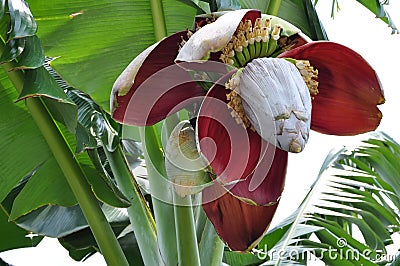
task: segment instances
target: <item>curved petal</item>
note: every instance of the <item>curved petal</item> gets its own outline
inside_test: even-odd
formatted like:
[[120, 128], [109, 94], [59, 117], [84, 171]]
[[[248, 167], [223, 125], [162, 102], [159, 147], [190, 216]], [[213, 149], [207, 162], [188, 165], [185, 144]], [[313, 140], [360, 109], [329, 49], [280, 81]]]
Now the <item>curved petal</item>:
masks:
[[307, 86], [295, 65], [283, 59], [277, 58], [257, 58], [248, 63], [241, 75], [238, 93], [241, 97], [243, 106], [247, 116], [253, 126], [263, 139], [275, 145], [281, 149], [292, 152], [301, 152], [307, 142], [309, 134], [311, 119], [311, 98]]
[[174, 59], [178, 53], [179, 45], [183, 36], [186, 36], [187, 31], [183, 31], [174, 34], [160, 41], [147, 49], [135, 58], [114, 84], [111, 96], [111, 107], [113, 118], [118, 121], [126, 124], [139, 125], [151, 125], [163, 119], [171, 112], [176, 111], [193, 102], [197, 96], [201, 96], [205, 94], [204, 90], [196, 84], [187, 72], [180, 67], [174, 64]]
[[223, 85], [228, 77], [226, 75], [224, 79], [219, 80], [208, 92], [201, 106], [197, 121], [197, 139], [200, 152], [209, 162], [213, 172], [222, 183], [226, 184], [240, 179], [244, 179], [253, 172], [261, 159], [261, 155], [268, 145], [267, 141], [263, 141], [257, 133], [249, 129], [245, 129], [243, 125], [237, 123], [231, 115], [232, 110], [228, 109], [226, 95], [227, 91]]
[[213, 201], [207, 201], [207, 199], [214, 197], [213, 193], [217, 192], [217, 194], [226, 189], [216, 184], [203, 190], [202, 196], [205, 201], [203, 208], [207, 216], [213, 224], [216, 231], [223, 241], [234, 251], [250, 251], [259, 241], [268, 228], [277, 208], [278, 204], [270, 206], [257, 206], [246, 203], [227, 193]]
[[214, 22], [206, 25], [193, 34], [180, 51], [176, 59], [177, 62], [188, 61], [193, 61], [200, 60], [207, 56], [211, 52], [215, 52], [220, 50], [228, 44], [236, 30], [242, 20], [247, 19], [254, 22], [256, 18], [261, 17], [261, 12], [257, 10], [250, 10], [242, 9], [228, 12], [220, 17]]
[[[276, 148], [271, 144], [267, 149], [258, 167], [255, 169], [254, 173], [245, 180], [233, 185], [226, 187], [232, 195], [250, 203], [263, 206], [276, 204], [280, 198], [284, 187], [287, 166], [288, 156], [288, 152]], [[271, 156], [273, 160], [271, 163]]]
[[376, 129], [380, 122], [382, 115], [377, 106], [385, 101], [380, 82], [375, 72], [369, 64], [358, 54], [354, 51], [342, 45], [330, 42], [313, 42], [283, 53], [278, 57], [286, 57], [309, 60], [312, 66], [318, 69], [319, 94], [313, 99], [311, 128], [319, 132], [327, 134], [344, 135], [352, 135], [367, 132]]
[[[227, 244], [233, 251], [250, 251], [259, 241], [268, 228], [277, 208], [281, 194], [283, 190], [287, 164], [288, 153], [271, 145], [267, 149], [262, 160], [254, 173], [245, 180], [237, 183], [231, 186], [224, 187], [217, 183], [204, 189], [202, 193], [203, 208], [207, 216], [213, 224], [218, 234]], [[271, 166], [270, 162], [270, 157], [274, 158]], [[226, 189], [230, 189], [228, 193]]]

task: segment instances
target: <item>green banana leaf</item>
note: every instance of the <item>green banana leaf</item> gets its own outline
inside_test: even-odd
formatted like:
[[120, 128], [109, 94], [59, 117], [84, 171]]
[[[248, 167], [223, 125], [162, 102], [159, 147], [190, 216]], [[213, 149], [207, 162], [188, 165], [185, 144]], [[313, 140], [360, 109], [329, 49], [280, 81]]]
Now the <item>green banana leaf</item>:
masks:
[[[73, 134], [75, 132], [77, 121], [77, 107], [66, 95], [62, 89], [46, 70], [43, 66], [38, 67], [40, 68], [26, 70], [24, 77], [24, 85], [22, 91], [19, 96], [19, 100], [25, 99], [31, 97], [43, 96], [45, 102], [55, 118], [64, 123]], [[28, 46], [26, 46], [24, 50], [26, 50]], [[22, 53], [20, 57], [22, 57]]]
[[[76, 1], [72, 4], [60, 0], [49, 3], [42, 1], [29, 1], [31, 10], [38, 22], [38, 34], [44, 45], [45, 52], [47, 56], [59, 58], [52, 62], [52, 67], [72, 86], [87, 93], [101, 106], [107, 111], [109, 108], [109, 97], [111, 88], [116, 78], [134, 57], [157, 40], [154, 34], [154, 26], [152, 18], [150, 1], [144, 0], [133, 3], [129, 1]], [[310, 1], [292, 0], [283, 2], [279, 15], [297, 26], [313, 39], [328, 39]], [[194, 16], [197, 12], [196, 8], [179, 1], [171, 0], [163, 0], [163, 13], [166, 26], [166, 33], [170, 34], [192, 26]], [[232, 9], [237, 7], [234, 1], [218, 2], [221, 7], [228, 6]], [[244, 8], [255, 8], [252, 1], [239, 1]], [[57, 5], [57, 9], [51, 8]]]
[[[0, 90], [2, 102], [2, 112], [9, 115], [2, 116], [0, 123], [2, 140], [10, 140], [2, 142], [2, 151], [8, 154], [2, 158], [1, 181], [0, 198], [2, 202], [11, 191], [24, 177], [29, 175], [29, 178], [14, 199], [10, 207], [8, 219], [14, 220], [30, 214], [31, 219], [37, 209], [53, 206], [71, 206], [77, 203], [60, 169], [42, 136], [32, 120], [24, 105], [18, 102], [17, 106], [14, 102], [17, 97], [15, 89], [9, 80], [10, 74], [0, 69]], [[9, 34], [9, 38], [17, 37], [21, 40], [25, 40], [22, 52], [18, 54], [18, 62], [17, 67], [31, 68], [25, 71], [24, 86], [20, 95], [20, 99], [29, 97], [44, 96], [43, 100], [55, 119], [64, 123], [71, 132], [75, 132], [77, 120], [77, 107], [44, 67], [37, 67], [38, 61], [35, 52], [42, 50], [40, 40], [35, 36], [29, 36], [36, 32], [36, 25], [25, 2], [9, 1], [10, 20], [13, 27]], [[121, 193], [116, 193], [116, 189], [105, 182], [106, 178], [101, 178], [91, 160], [84, 154], [74, 156], [80, 164], [93, 189], [100, 199], [114, 206], [121, 207], [129, 206], [128, 202]], [[75, 143], [75, 136], [70, 133], [60, 124], [59, 128], [72, 152]], [[12, 45], [5, 45], [3, 50], [7, 56], [14, 49]], [[17, 69], [6, 64], [5, 69], [13, 71]], [[3, 16], [1, 25], [7, 17]], [[17, 5], [23, 8], [13, 9]], [[42, 57], [40, 62], [44, 62], [44, 57]], [[35, 217], [40, 219], [40, 214]], [[38, 54], [43, 56], [43, 52]]]
[[[29, 0], [32, 14], [23, 0], [9, 1], [8, 9], [10, 16], [4, 16], [6, 9], [2, 0], [0, 11], [2, 37], [5, 42], [4, 26], [10, 21], [12, 28], [1, 60], [8, 62], [16, 58], [18, 62], [13, 68], [26, 68], [25, 87], [20, 97], [29, 97], [43, 95], [47, 97], [44, 101], [56, 120], [64, 124], [66, 128], [59, 124], [60, 130], [72, 151], [97, 150], [96, 140], [106, 141], [98, 129], [111, 128], [107, 116], [97, 104], [107, 109], [110, 89], [115, 79], [132, 58], [158, 39], [155, 33], [161, 28], [153, 23], [154, 6], [148, 1], [77, 1], [71, 2]], [[9, 206], [9, 212], [18, 224], [33, 231], [58, 237], [84, 229], [86, 225], [82, 220], [72, 221], [82, 216], [78, 207], [50, 206], [49, 203], [69, 206], [74, 203], [70, 192], [55, 194], [66, 183], [52, 182], [47, 173], [48, 180], [40, 178], [40, 172], [62, 175], [59, 169], [53, 172], [51, 167], [56, 168], [49, 150], [23, 104], [12, 103], [17, 97], [6, 73], [1, 69], [1, 94], [0, 102], [8, 116], [0, 121], [0, 133], [5, 141], [0, 147], [7, 156], [1, 158], [0, 182], [0, 200], [4, 201], [14, 187], [25, 177], [30, 176], [23, 188]], [[275, 236], [267, 239], [277, 246], [306, 248], [316, 250], [326, 247], [307, 238], [313, 233], [324, 242], [334, 245], [337, 236], [352, 236], [345, 226], [351, 223], [357, 225], [364, 236], [367, 244], [376, 248], [384, 248], [391, 240], [385, 226], [398, 222], [398, 217], [380, 197], [380, 191], [398, 207], [398, 200], [395, 196], [399, 191], [397, 180], [392, 177], [395, 167], [387, 147], [399, 146], [386, 140], [379, 154], [385, 154], [385, 159], [371, 152], [370, 156], [376, 158], [376, 162], [366, 162], [355, 156], [344, 161], [363, 166], [365, 173], [373, 176], [383, 190], [377, 190], [371, 178], [366, 178], [362, 175], [349, 177], [337, 176], [329, 180], [329, 188], [341, 189], [339, 193], [332, 195], [326, 193], [325, 198], [312, 205], [319, 215], [306, 218], [310, 224], [304, 225], [301, 212], [297, 213], [280, 228], [270, 233]], [[126, 204], [124, 197], [112, 185], [111, 176], [98, 176], [104, 173], [104, 162], [84, 153], [75, 157], [82, 168], [98, 199], [114, 206]], [[283, 2], [279, 15], [293, 23], [314, 39], [326, 39], [326, 35], [310, 0], [289, 0]], [[166, 33], [171, 33], [191, 26], [193, 15], [200, 10], [178, 1], [164, 0], [160, 12]], [[63, 88], [42, 65], [43, 55], [35, 35], [37, 30], [46, 55], [58, 58], [51, 64], [70, 85], [91, 95], [76, 93], [78, 100], [73, 101], [74, 94], [64, 93]], [[97, 249], [93, 246], [86, 246], [81, 253], [78, 248], [71, 249], [77, 259]], [[362, 250], [368, 246], [350, 238], [346, 238], [351, 248]], [[43, 217], [55, 217], [53, 227], [47, 228], [43, 223]], [[94, 124], [86, 118], [92, 117], [94, 110], [100, 114]], [[235, 1], [219, 1], [220, 6], [235, 6]], [[117, 145], [112, 141], [104, 146], [111, 151]], [[357, 202], [346, 200], [349, 193], [361, 201]], [[30, 205], [23, 204], [31, 193], [34, 197]], [[360, 187], [377, 198], [373, 198], [360, 192]], [[79, 111], [85, 110], [85, 105], [97, 102], [80, 115]], [[363, 258], [364, 265], [370, 265], [368, 258]], [[234, 257], [228, 251], [224, 258]], [[337, 263], [329, 258], [325, 257], [326, 262]], [[56, 222], [68, 217], [61, 225]], [[38, 26], [33, 19], [32, 13], [38, 21]], [[352, 215], [362, 218], [355, 220]], [[19, 123], [26, 120], [27, 125]], [[20, 159], [29, 160], [27, 164]], [[91, 130], [96, 133], [95, 139]], [[385, 164], [379, 164], [384, 159]], [[376, 208], [382, 205], [386, 208]]]
[[54, 158], [51, 158], [41, 165], [30, 178], [28, 182], [18, 194], [13, 203], [13, 207], [11, 211], [9, 219], [14, 220], [21, 216], [26, 214], [42, 206], [49, 204], [53, 205], [70, 206], [75, 205], [77, 202], [67, 182], [62, 174], [57, 175], [52, 172], [52, 170], [58, 167], [57, 163]]
[[[32, 0], [28, 2], [32, 13], [37, 20], [38, 28], [37, 34], [44, 44], [44, 51], [47, 56], [58, 58], [51, 64], [54, 68], [70, 85], [91, 95], [92, 98], [106, 110], [109, 110], [109, 97], [112, 85], [117, 77], [133, 58], [157, 40], [154, 33], [155, 27], [153, 23], [151, 1], [145, 0], [129, 1], [125, 0], [73, 1], [63, 1], [59, 0], [49, 1]], [[161, 15], [165, 24], [166, 33], [169, 34], [192, 27], [193, 18], [197, 11], [195, 8], [175, 0], [163, 0]]]
[[[18, 96], [16, 92], [3, 69], [0, 69], [0, 112], [3, 114], [0, 119], [0, 136], [2, 140], [0, 144], [0, 148], [3, 154], [1, 158], [0, 177], [0, 201], [3, 201], [7, 195], [24, 177], [33, 172], [40, 174], [37, 170], [41, 169], [41, 171], [51, 172], [53, 177], [64, 177], [57, 164], [45, 163], [52, 159], [52, 155], [40, 132], [36, 126], [26, 108], [22, 102], [15, 104], [14, 102]], [[53, 183], [50, 179], [48, 182], [42, 185], [47, 187], [51, 190]], [[70, 197], [66, 195], [68, 203], [70, 201]], [[30, 203], [35, 204], [31, 198]], [[67, 187], [66, 194], [69, 191]]]
[[[1, 102], [1, 112], [7, 115], [1, 117], [0, 123], [1, 127], [0, 132], [2, 139], [9, 139], [1, 144], [2, 151], [8, 156], [2, 157], [1, 163], [4, 164], [0, 171], [1, 184], [0, 189], [0, 200], [2, 201], [5, 197], [18, 183], [24, 177], [33, 171], [34, 173], [27, 185], [16, 198], [11, 213], [11, 219], [15, 219], [20, 216], [40, 207], [49, 204], [55, 204], [63, 206], [70, 206], [77, 203], [61, 171], [41, 134], [32, 120], [28, 112], [22, 103], [15, 104], [14, 101], [17, 96], [15, 90], [9, 82], [5, 75], [4, 71], [0, 69], [2, 77], [0, 82], [2, 86], [0, 90]], [[84, 154], [75, 157], [80, 160], [89, 180], [100, 200], [102, 200], [114, 206], [124, 207], [129, 205], [124, 197], [121, 193], [115, 193], [116, 189], [96, 172], [93, 162]], [[64, 129], [64, 136], [69, 135], [69, 144], [74, 145], [75, 137]]]
[[[88, 228], [88, 224], [79, 206], [77, 205], [67, 207], [56, 205], [46, 205], [33, 210], [28, 213], [18, 217], [14, 222], [10, 222], [10, 225], [17, 225], [28, 232], [34, 232], [39, 235], [57, 238], [62, 238]], [[123, 224], [125, 228], [129, 223], [127, 215], [122, 209], [116, 208], [103, 204], [102, 209], [105, 214], [107, 219], [115, 228], [120, 228]], [[7, 216], [7, 220], [11, 220], [9, 214], [12, 211], [15, 200], [27, 186], [30, 176], [28, 176], [21, 181], [4, 200], [1, 204], [2, 209]]]
[[[39, 244], [44, 237], [33, 234], [28, 231], [21, 228], [15, 222], [9, 221], [10, 213], [12, 205], [13, 197], [11, 196], [7, 198], [0, 204], [1, 211], [0, 212], [0, 234], [2, 235], [2, 239], [7, 239], [7, 241], [0, 241], [0, 252], [18, 248], [29, 247], [34, 247]], [[27, 181], [28, 177], [23, 180]]]
[[34, 247], [39, 244], [43, 237], [32, 234], [16, 225], [14, 222], [9, 222], [9, 214], [3, 207], [0, 213], [0, 234], [2, 235], [2, 239], [6, 239], [8, 241], [0, 241], [0, 252], [19, 248], [28, 247]]
[[[94, 238], [89, 228], [86, 228], [61, 238], [59, 238], [60, 243], [69, 251], [70, 257], [77, 261], [83, 261], [85, 260], [98, 251], [98, 247]], [[118, 237], [118, 242], [119, 242], [130, 265], [138, 265], [136, 266], [144, 265], [141, 256], [136, 240], [131, 228], [127, 227], [129, 223], [128, 218], [125, 223], [113, 224], [112, 225], [114, 232]]]
[[[78, 131], [75, 135], [76, 141], [71, 140], [70, 143], [74, 143], [76, 146], [75, 150], [78, 154], [76, 158], [79, 158], [85, 172], [88, 181], [98, 199], [114, 207], [127, 207], [130, 205], [128, 201], [116, 185], [111, 170], [105, 169], [106, 159], [100, 156], [102, 147], [100, 147], [97, 141], [101, 140], [105, 148], [113, 152], [120, 143], [118, 135], [112, 126], [109, 118], [105, 112], [92, 100], [90, 96], [69, 86], [47, 63], [43, 66], [65, 92], [66, 96], [74, 102], [78, 108]], [[81, 152], [87, 150], [87, 155]]]
[[[110, 140], [111, 146], [115, 146], [115, 139], [109, 136], [116, 133], [109, 133], [109, 123], [98, 114], [99, 119], [92, 121], [90, 119], [95, 112], [100, 114], [102, 112], [98, 106], [93, 103], [89, 96], [85, 95], [69, 88], [67, 96], [64, 91], [65, 89], [64, 83], [60, 83], [60, 79], [56, 80], [60, 76], [54, 76], [56, 73], [49, 73], [48, 68], [40, 67], [25, 72], [24, 88], [19, 98], [24, 98], [36, 96], [45, 96], [44, 101], [55, 119], [60, 121], [65, 124], [72, 133], [74, 134], [78, 116], [81, 125], [80, 130], [76, 136], [77, 140], [89, 139], [89, 146], [93, 146], [96, 141], [87, 133], [90, 129], [95, 128], [98, 135], [104, 135], [102, 139]], [[95, 194], [102, 200], [114, 206], [121, 207], [129, 206], [128, 202], [115, 186], [104, 177], [102, 168], [98, 175], [92, 170], [96, 168], [91, 161], [83, 155], [76, 156], [76, 158], [81, 160], [83, 170], [87, 173], [88, 182], [92, 185]], [[39, 184], [47, 186], [40, 177], [32, 179], [40, 183], [34, 185], [29, 185], [22, 191], [22, 195], [16, 199], [16, 207], [12, 213], [12, 217], [21, 215], [31, 210], [41, 206], [45, 203], [58, 204], [66, 206], [77, 203], [71, 200], [73, 197], [69, 189], [65, 190], [65, 194], [70, 198], [66, 202], [62, 203], [42, 197], [38, 193], [38, 199], [40, 203], [30, 200], [31, 205], [23, 203], [24, 195], [30, 195], [32, 189], [40, 188]], [[25, 59], [24, 53], [31, 48], [34, 50], [40, 50], [41, 46], [37, 48], [37, 44], [41, 45], [40, 41], [34, 43], [32, 47], [28, 46], [32, 43], [27, 42], [22, 53], [18, 57], [19, 63]], [[36, 23], [29, 24], [31, 18], [29, 10], [25, 10], [26, 17], [20, 17], [10, 20], [14, 21], [18, 20], [21, 25], [27, 24], [26, 28]], [[48, 190], [56, 194], [59, 189], [65, 186], [68, 187], [63, 178], [56, 178], [61, 182], [58, 186], [49, 186]], [[66, 132], [64, 132], [64, 138], [69, 140], [68, 142], [70, 147], [75, 146], [74, 137]], [[72, 100], [82, 107], [77, 115], [77, 106]], [[35, 38], [38, 40], [36, 36], [28, 36], [20, 39], [26, 39]], [[87, 143], [78, 142], [78, 145], [88, 147]], [[52, 173], [46, 166], [44, 172]], [[18, 206], [24, 206], [23, 209], [18, 211]], [[17, 36], [22, 37], [23, 33], [16, 33]], [[6, 54], [8, 49], [6, 44], [5, 50]], [[50, 193], [43, 193], [49, 197]], [[37, 171], [36, 176], [42, 171]], [[109, 134], [103, 134], [105, 130]], [[96, 162], [95, 157], [91, 159]], [[31, 29], [30, 33], [35, 32]], [[9, 5], [13, 5], [10, 1]], [[11, 11], [11, 19], [13, 14]], [[51, 165], [55, 165], [54, 161]], [[53, 195], [56, 197], [60, 195]]]
[[[16, 222], [20, 227], [30, 231], [37, 232], [38, 234], [56, 238], [61, 238], [89, 227], [79, 206], [76, 205], [71, 207], [55, 206], [44, 206], [32, 212], [17, 219]], [[103, 204], [102, 209], [106, 216], [108, 221], [117, 225], [122, 223], [126, 224], [128, 220], [126, 213], [120, 209], [111, 207]]]
[[[2, 16], [1, 24], [3, 30], [5, 24], [11, 22], [11, 30], [7, 31], [8, 43], [16, 38], [25, 40], [22, 52], [13, 55], [12, 50], [16, 47], [12, 45], [5, 45], [4, 31], [2, 31], [3, 36], [2, 51], [12, 55], [11, 60], [15, 56], [18, 63], [12, 62], [8, 63], [10, 57], [5, 60], [4, 68], [7, 72], [7, 76], [14, 84], [18, 91], [22, 91], [19, 99], [34, 97], [45, 97], [30, 103], [37, 103], [42, 106], [41, 112], [52, 115], [53, 119], [57, 120], [65, 125], [51, 121], [52, 128], [64, 143], [64, 154], [70, 152], [74, 162], [69, 166], [75, 167], [75, 162], [80, 172], [78, 178], [86, 177], [92, 188], [95, 195], [108, 204], [119, 207], [126, 207], [131, 205], [117, 188], [112, 185], [104, 174], [104, 168], [97, 169], [93, 163], [103, 164], [92, 157], [93, 161], [89, 159], [86, 153], [76, 155], [72, 152], [76, 149], [76, 140], [81, 140], [87, 136], [75, 136], [75, 128], [79, 117], [80, 133], [90, 133], [96, 137], [96, 141], [101, 140], [107, 150], [114, 151], [118, 143], [118, 138], [110, 138], [110, 134], [102, 136], [103, 129], [109, 129], [114, 122], [109, 123], [103, 118], [103, 110], [98, 111], [97, 119], [93, 120], [93, 109], [90, 105], [91, 100], [89, 96], [79, 102], [90, 107], [85, 109], [81, 103], [79, 114], [77, 110], [77, 106], [67, 95], [47, 69], [42, 66], [37, 67], [31, 66], [24, 72], [16, 71], [19, 62], [29, 62], [23, 52], [29, 52], [29, 43], [26, 39], [35, 37], [36, 24], [25, 1], [8, 1], [9, 16]], [[13, 194], [13, 199], [9, 207], [13, 218], [20, 227], [44, 235], [59, 237], [66, 233], [71, 233], [87, 225], [79, 206], [65, 207], [71, 205], [61, 194], [71, 195], [65, 180], [61, 179], [64, 184], [55, 186], [56, 182], [48, 185], [39, 175], [41, 169], [32, 170], [28, 179], [22, 186], [18, 187], [18, 193]], [[115, 238], [113, 252], [107, 247], [108, 258], [124, 263], [125, 258]], [[103, 214], [99, 208], [94, 213], [86, 208], [86, 217], [91, 219], [91, 225], [101, 219]], [[103, 234], [98, 226], [97, 236], [106, 237], [111, 241], [111, 227], [105, 228], [107, 232]], [[28, 204], [23, 204], [28, 198], [29, 193], [24, 191], [35, 191], [37, 196]], [[52, 172], [46, 171], [44, 176], [51, 181]], [[6, 195], [19, 178], [3, 192]], [[96, 216], [100, 219], [94, 219], [87, 215], [90, 212]], [[91, 148], [95, 149], [93, 140], [89, 140]], [[48, 171], [45, 162], [39, 166]], [[106, 243], [98, 242], [99, 246], [104, 248]], [[91, 197], [92, 208], [96, 203]], [[59, 104], [53, 104], [49, 100], [55, 100]], [[75, 197], [71, 196], [72, 200], [75, 205]], [[73, 108], [64, 108], [68, 104]], [[84, 120], [90, 116], [90, 121]], [[55, 160], [50, 154], [50, 160]], [[65, 130], [66, 125], [70, 131]], [[72, 92], [72, 96], [78, 96]], [[13, 86], [9, 86], [13, 91]], [[56, 193], [62, 191], [66, 193]], [[47, 226], [48, 222], [52, 226]]]

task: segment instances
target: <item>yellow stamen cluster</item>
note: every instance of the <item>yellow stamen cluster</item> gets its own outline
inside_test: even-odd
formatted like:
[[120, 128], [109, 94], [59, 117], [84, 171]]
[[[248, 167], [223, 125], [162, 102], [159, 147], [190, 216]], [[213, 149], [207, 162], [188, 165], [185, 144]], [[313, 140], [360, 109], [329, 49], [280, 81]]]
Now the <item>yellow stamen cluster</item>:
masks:
[[242, 102], [242, 100], [239, 94], [240, 77], [236, 75], [234, 75], [229, 81], [225, 83], [225, 88], [230, 91], [226, 95], [228, 102], [229, 100], [228, 107], [228, 108], [232, 110], [231, 115], [235, 120], [237, 124], [241, 124], [246, 128], [250, 127], [253, 131], [255, 129], [254, 128], [246, 115]]
[[309, 90], [310, 94], [312, 98], [318, 94], [318, 84], [319, 84], [317, 80], [318, 78], [318, 70], [311, 66], [309, 61], [307, 60], [297, 60], [296, 62], [296, 66], [301, 74]]
[[238, 67], [244, 66], [254, 58], [270, 56], [278, 47], [278, 42], [282, 28], [280, 25], [275, 25], [271, 31], [271, 19], [269, 18], [265, 19], [257, 18], [254, 24], [249, 20], [241, 21], [236, 32], [229, 42], [222, 50], [220, 58], [224, 63]]
[[231, 41], [229, 44], [222, 49], [222, 53], [220, 57], [221, 60], [226, 64], [230, 65], [234, 65], [235, 63], [235, 61], [231, 58], [234, 58], [235, 54], [234, 47], [234, 45]]
[[273, 30], [271, 34], [271, 37], [276, 41], [280, 38], [280, 34], [282, 27], [280, 25], [276, 25]]

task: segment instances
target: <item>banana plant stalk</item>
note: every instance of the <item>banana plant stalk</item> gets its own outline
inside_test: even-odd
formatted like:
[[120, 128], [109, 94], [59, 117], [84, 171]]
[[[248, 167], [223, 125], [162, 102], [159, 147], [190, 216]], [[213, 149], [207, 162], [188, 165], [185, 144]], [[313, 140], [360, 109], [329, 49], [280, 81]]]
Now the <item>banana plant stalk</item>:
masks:
[[[27, 98], [26, 103], [27, 107], [51, 150], [67, 180], [77, 200], [90, 227], [102, 253], [106, 261], [110, 265], [129, 265], [123, 252], [108, 222], [87, 182], [84, 174], [79, 164], [75, 161], [73, 153], [70, 148], [46, 107], [40, 98]], [[17, 70], [8, 71], [13, 68], [12, 63], [4, 63], [3, 67], [11, 80], [16, 90], [20, 93], [22, 90], [24, 82], [24, 77], [22, 72]], [[4, 47], [1, 46], [0, 53], [2, 53]]]
[[282, 0], [270, 0], [267, 10], [267, 13], [274, 16], [277, 16], [282, 2]]
[[111, 168], [116, 180], [118, 187], [120, 187], [122, 192], [127, 196], [130, 201], [131, 205], [128, 209], [128, 216], [135, 233], [135, 237], [139, 247], [145, 265], [163, 265], [157, 244], [157, 238], [155, 224], [154, 220], [148, 208], [138, 185], [131, 173], [120, 146], [115, 151], [111, 152], [105, 147], [104, 150]]
[[174, 192], [175, 223], [177, 238], [178, 255], [179, 265], [188, 265], [201, 266], [199, 252], [197, 242], [194, 219], [191, 197], [189, 196], [181, 197]]
[[197, 151], [195, 141], [194, 130], [188, 121], [182, 121], [173, 129], [164, 148], [165, 158], [165, 165], [168, 179], [172, 184], [174, 189], [173, 194], [173, 200], [175, 215], [175, 222], [177, 241], [179, 265], [200, 265], [200, 260], [197, 240], [196, 229], [193, 211], [192, 194], [196, 195], [199, 192], [198, 187], [207, 176], [201, 159]]
[[160, 251], [163, 262], [167, 265], [177, 265], [178, 260], [175, 229], [174, 208], [171, 202], [173, 201], [171, 188], [165, 185], [166, 176], [163, 156], [157, 135], [155, 126], [153, 126], [140, 128], [140, 134], [142, 142], [145, 161], [150, 185], [154, 216], [156, 222], [157, 232], [158, 247]]
[[207, 220], [204, 228], [201, 240], [199, 244], [200, 255], [201, 265], [221, 265], [225, 245], [221, 239], [220, 239], [215, 230], [212, 223], [208, 220]]

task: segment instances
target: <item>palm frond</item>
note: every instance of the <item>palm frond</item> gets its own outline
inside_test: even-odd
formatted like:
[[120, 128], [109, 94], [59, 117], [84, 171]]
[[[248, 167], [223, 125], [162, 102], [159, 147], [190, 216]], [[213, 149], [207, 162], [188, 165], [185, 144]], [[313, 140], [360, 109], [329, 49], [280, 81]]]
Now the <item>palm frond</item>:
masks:
[[377, 258], [385, 258], [387, 245], [393, 243], [392, 234], [399, 231], [400, 223], [399, 207], [400, 165], [398, 158], [400, 158], [400, 145], [384, 133], [373, 133], [369, 139], [364, 141], [358, 148], [354, 149], [343, 148], [328, 155], [321, 169], [318, 177], [297, 211], [273, 229], [268, 232], [255, 251], [258, 256], [267, 254], [264, 265], [306, 264], [307, 260], [314, 259], [319, 259], [330, 265], [370, 265], [385, 264], [389, 262], [384, 260], [378, 261]]

